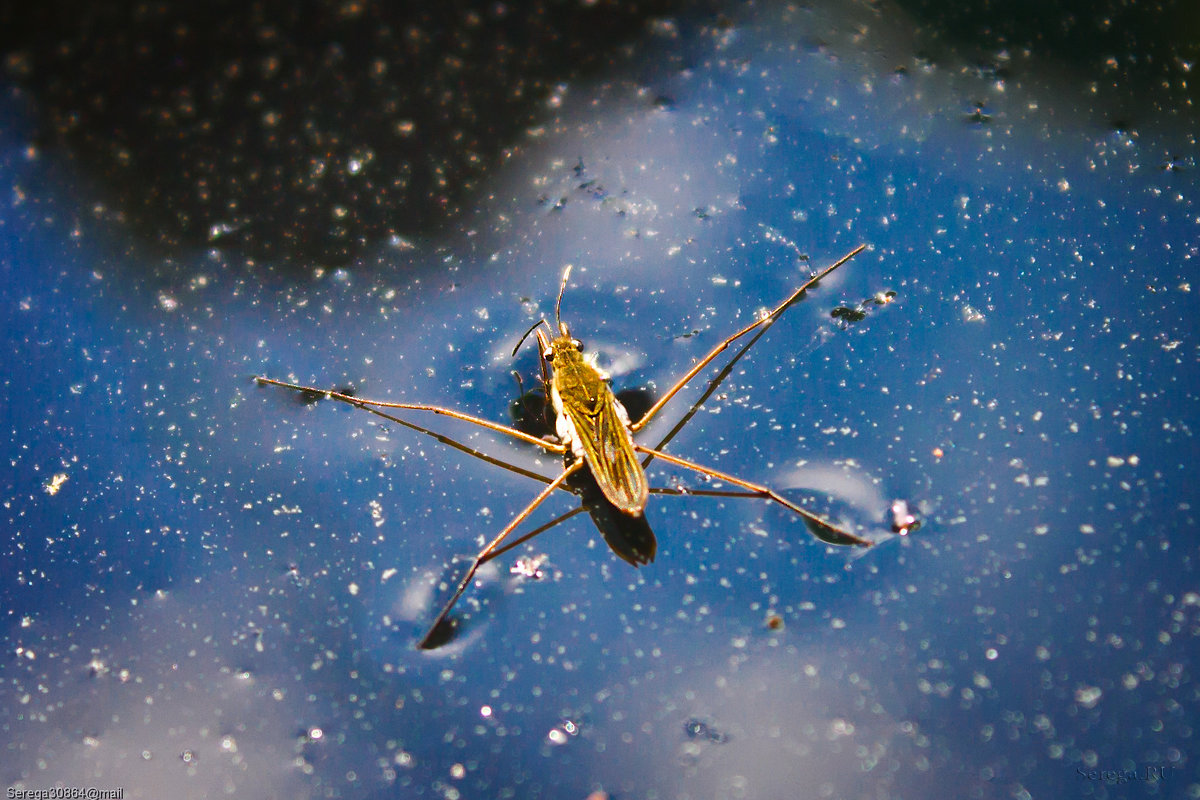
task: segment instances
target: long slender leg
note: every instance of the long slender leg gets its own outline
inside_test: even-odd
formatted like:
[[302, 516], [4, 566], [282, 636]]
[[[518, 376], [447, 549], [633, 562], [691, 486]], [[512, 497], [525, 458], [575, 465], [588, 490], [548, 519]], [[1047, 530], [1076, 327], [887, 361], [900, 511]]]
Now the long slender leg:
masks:
[[[487, 563], [507, 553], [548, 530], [587, 510], [586, 506], [579, 506], [547, 522], [535, 529], [491, 552], [481, 563]], [[760, 492], [747, 490], [741, 491], [672, 488], [666, 487], [650, 487], [650, 494], [689, 497], [695, 496], [712, 497], [741, 498], [760, 500], [764, 497]], [[563, 491], [571, 491], [564, 487]]]
[[[358, 406], [363, 410], [414, 431], [430, 437], [447, 446], [488, 463], [516, 474], [527, 477], [545, 484], [550, 483], [553, 479], [490, 455], [479, 450], [468, 446], [448, 436], [436, 432], [412, 422], [390, 414], [369, 406]], [[571, 492], [569, 488], [560, 485], [561, 490]], [[326, 394], [322, 389], [319, 394]]]
[[491, 553], [499, 547], [512, 531], [570, 476], [584, 466], [586, 462], [579, 460], [569, 466], [556, 478], [552, 481], [518, 514], [510, 522], [500, 533], [479, 552], [466, 574], [460, 582], [455, 592], [434, 621], [426, 635], [417, 646], [423, 649], [431, 649], [433, 640], [437, 638], [435, 634], [470, 583], [479, 568], [488, 558]]
[[663, 406], [714, 359], [730, 345], [738, 339], [755, 329], [769, 324], [800, 298], [808, 289], [854, 257], [867, 246], [860, 245], [814, 277], [807, 281], [767, 315], [740, 330], [720, 343], [702, 359], [698, 362], [635, 423], [631, 427], [631, 431], [636, 432], [643, 428], [659, 412]]
[[[371, 407], [362, 407], [363, 410], [417, 432], [428, 436], [447, 446], [503, 469], [544, 483], [550, 483], [553, 479], [487, 454], [481, 451], [466, 445], [452, 438], [428, 429], [411, 422]], [[570, 491], [565, 487], [561, 487], [565, 491]]]
[[651, 487], [650, 494], [684, 497], [716, 497], [762, 499], [762, 495], [758, 492], [747, 490], [718, 490], [683, 488], [666, 487]]
[[502, 433], [525, 442], [536, 445], [554, 453], [562, 454], [567, 451], [563, 445], [546, 441], [512, 428], [477, 417], [450, 409], [433, 405], [398, 403], [369, 400], [355, 397], [334, 391], [280, 381], [257, 375], [255, 381], [262, 385], [272, 385], [327, 397], [368, 410], [372, 408], [382, 408], [427, 411], [437, 414], [472, 423], [496, 432]]
[[746, 481], [727, 474], [666, 453], [635, 444], [635, 450], [657, 457], [662, 460], [747, 489], [762, 497], [776, 502], [805, 518], [826, 534], [814, 531], [822, 540], [834, 545], [855, 545], [867, 547], [872, 546], [873, 542], [857, 536], [823, 519], [814, 513], [792, 503], [767, 487]]
[[481, 561], [481, 565], [501, 556], [524, 543], [554, 527], [587, 510], [583, 505], [563, 514], [527, 533], [514, 541], [508, 543], [491, 553]]

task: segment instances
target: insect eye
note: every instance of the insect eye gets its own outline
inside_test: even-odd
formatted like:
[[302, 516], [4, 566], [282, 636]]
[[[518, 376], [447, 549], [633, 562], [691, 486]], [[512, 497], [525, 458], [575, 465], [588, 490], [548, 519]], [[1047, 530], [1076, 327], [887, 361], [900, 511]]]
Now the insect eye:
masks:
[[548, 349], [542, 352], [543, 358], [548, 362], [552, 362], [554, 358], [554, 354], [552, 349]]
[[580, 352], [584, 351], [584, 346], [582, 342], [576, 339], [572, 339], [572, 344], [574, 348]]

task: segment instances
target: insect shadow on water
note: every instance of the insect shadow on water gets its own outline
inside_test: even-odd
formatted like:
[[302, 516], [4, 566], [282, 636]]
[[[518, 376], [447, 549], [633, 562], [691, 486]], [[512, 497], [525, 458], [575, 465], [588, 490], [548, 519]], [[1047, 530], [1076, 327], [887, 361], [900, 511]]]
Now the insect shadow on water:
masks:
[[[418, 646], [423, 649], [435, 649], [451, 639], [455, 630], [448, 616], [483, 564], [584, 510], [588, 510], [619, 557], [636, 566], [653, 560], [656, 544], [643, 514], [650, 492], [644, 469], [655, 458], [734, 486], [743, 491], [655, 490], [655, 494], [687, 494], [750, 497], [770, 500], [801, 516], [814, 536], [830, 544], [868, 546], [872, 543], [789, 501], [771, 489], [662, 451], [692, 418], [730, 372], [734, 365], [787, 309], [803, 297], [807, 291], [866, 248], [862, 244], [811, 278], [771, 311], [717, 344], [634, 422], [608, 385], [608, 377], [582, 352], [582, 343], [572, 336], [559, 311], [570, 273], [569, 265], [564, 272], [555, 305], [555, 330], [543, 318], [526, 331], [514, 350], [514, 355], [533, 332], [543, 355], [542, 378], [555, 413], [556, 438], [550, 439], [448, 408], [433, 405], [377, 401], [258, 376], [257, 384], [283, 387], [313, 398], [314, 393], [361, 408], [491, 463], [546, 483], [543, 489], [475, 556], [468, 570]], [[552, 479], [513, 465], [382, 410], [425, 411], [478, 425], [564, 457], [564, 470]], [[755, 335], [742, 345], [689, 410], [653, 448], [638, 444], [633, 439], [680, 390], [732, 344], [754, 331]], [[584, 504], [511, 542], [505, 541], [539, 505], [560, 488], [582, 495]], [[616, 532], [621, 546], [614, 546], [607, 530]], [[585, 473], [591, 480], [580, 482]]]

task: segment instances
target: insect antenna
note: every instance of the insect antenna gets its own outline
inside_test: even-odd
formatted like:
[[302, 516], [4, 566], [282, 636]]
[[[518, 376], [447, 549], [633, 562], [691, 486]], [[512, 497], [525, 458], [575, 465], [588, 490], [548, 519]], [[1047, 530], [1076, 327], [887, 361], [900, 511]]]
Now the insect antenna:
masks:
[[555, 315], [556, 325], [560, 334], [567, 335], [567, 332], [561, 320], [560, 311], [561, 303], [572, 267], [569, 263], [564, 270], [559, 291], [555, 305]]
[[522, 336], [515, 347], [512, 353], [512, 357], [515, 357], [519, 349], [528, 336], [532, 333], [541, 325], [545, 325], [549, 327], [547, 322], [543, 318], [535, 322]]
[[[572, 267], [572, 265], [567, 265], [564, 271], [562, 278], [559, 292], [556, 299], [555, 308], [555, 318], [556, 324], [559, 334], [565, 334], [566, 332], [562, 323], [560, 313], [561, 303]], [[515, 357], [521, 346], [531, 333], [533, 333], [540, 325], [544, 325], [550, 330], [548, 322], [543, 318], [535, 322], [522, 336], [519, 340], [511, 355]], [[551, 330], [552, 335], [555, 332]]]

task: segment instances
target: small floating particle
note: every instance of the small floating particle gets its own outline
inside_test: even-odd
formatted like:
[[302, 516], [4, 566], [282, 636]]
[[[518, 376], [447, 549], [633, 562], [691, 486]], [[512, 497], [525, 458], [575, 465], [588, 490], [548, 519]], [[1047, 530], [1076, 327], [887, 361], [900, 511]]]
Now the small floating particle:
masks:
[[545, 562], [546, 556], [543, 555], [532, 558], [519, 558], [510, 569], [510, 574], [520, 575], [524, 577], [539, 580], [544, 576], [541, 566]]
[[892, 504], [890, 510], [892, 519], [891, 526], [893, 531], [903, 536], [918, 529], [921, 524], [920, 520], [904, 499], [897, 499]]
[[983, 322], [985, 318], [984, 314], [973, 306], [967, 304], [963, 306], [961, 312], [964, 322], [973, 323]]
[[1075, 699], [1078, 704], [1089, 709], [1094, 707], [1099, 701], [1102, 695], [1102, 691], [1099, 687], [1087, 686], [1083, 686], [1075, 691]]
[[693, 717], [684, 722], [684, 733], [687, 738], [693, 740], [705, 740], [718, 744], [723, 744], [728, 740], [728, 736], [724, 733], [703, 720]]
[[44, 491], [48, 494], [52, 496], [56, 495], [69, 478], [65, 473], [56, 473], [43, 487]]

